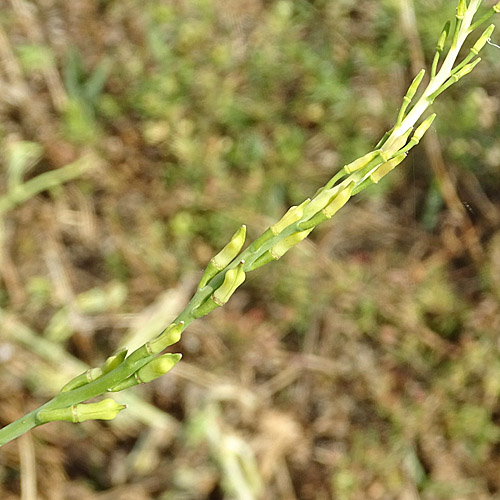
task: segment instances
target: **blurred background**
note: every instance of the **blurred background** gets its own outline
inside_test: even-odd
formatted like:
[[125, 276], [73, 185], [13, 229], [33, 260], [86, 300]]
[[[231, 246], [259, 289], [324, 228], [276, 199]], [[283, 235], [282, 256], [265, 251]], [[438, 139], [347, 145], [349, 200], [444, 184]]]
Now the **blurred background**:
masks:
[[[186, 305], [208, 261], [243, 222], [253, 240], [288, 208], [310, 196], [346, 163], [367, 152], [393, 123], [406, 88], [421, 67], [429, 67], [443, 23], [454, 16], [455, 2], [447, 0], [77, 0], [3, 0], [0, 9], [0, 425], [7, 424], [51, 398], [70, 377], [99, 364], [121, 346], [135, 347], [160, 332]], [[173, 351], [183, 353], [183, 361], [163, 379], [115, 396], [130, 407], [113, 422], [50, 423], [3, 447], [0, 452], [0, 497], [4, 500], [203, 500], [500, 499], [500, 155], [499, 132], [500, 51], [487, 45], [480, 66], [436, 101], [437, 120], [425, 140], [395, 172], [351, 201], [339, 214], [281, 260], [252, 273], [226, 306], [191, 325]]]

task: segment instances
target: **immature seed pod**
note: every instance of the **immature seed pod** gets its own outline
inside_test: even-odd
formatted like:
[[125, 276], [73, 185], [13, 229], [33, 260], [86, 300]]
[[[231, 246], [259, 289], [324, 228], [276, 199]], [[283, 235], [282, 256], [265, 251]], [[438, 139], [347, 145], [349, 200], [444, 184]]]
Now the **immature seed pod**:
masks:
[[166, 329], [158, 336], [149, 342], [150, 349], [153, 354], [157, 354], [163, 351], [165, 348], [178, 342], [185, 327], [184, 321], [180, 321], [182, 322], [172, 324]]
[[447, 21], [442, 31], [437, 44], [436, 49], [437, 52], [440, 53], [444, 50], [444, 48], [449, 32], [451, 24], [450, 21]]
[[483, 33], [480, 38], [479, 38], [471, 49], [471, 53], [472, 52], [476, 55], [479, 53], [490, 38], [495, 28], [495, 25], [491, 24]]
[[[278, 260], [291, 248], [307, 237], [314, 227], [309, 228], [309, 229], [296, 232], [278, 242], [278, 243], [265, 252], [259, 257], [249, 266], [248, 271], [251, 271], [263, 266], [268, 263], [274, 260]], [[310, 222], [306, 221], [299, 224], [299, 227]], [[312, 218], [315, 219], [321, 212]]]
[[310, 202], [310, 199], [307, 199], [299, 205], [290, 207], [289, 209], [279, 221], [270, 227], [272, 232], [275, 236], [282, 232], [286, 228], [295, 222], [301, 219], [304, 211], [304, 207]]
[[241, 261], [239, 265], [235, 268], [228, 270], [224, 276], [224, 280], [220, 287], [215, 290], [210, 297], [209, 297], [197, 308], [192, 313], [195, 318], [201, 317], [207, 314], [216, 308], [225, 304], [238, 287], [242, 284], [245, 279], [245, 273], [243, 269], [244, 261]]
[[374, 172], [369, 176], [372, 182], [376, 184], [383, 177], [392, 170], [398, 165], [406, 158], [406, 154], [404, 153], [393, 158], [387, 162], [383, 164]]
[[184, 320], [178, 323], [173, 323], [167, 327], [164, 331], [155, 338], [147, 342], [130, 354], [127, 359], [127, 362], [132, 363], [157, 354], [164, 350], [167, 347], [179, 341], [185, 326]]
[[106, 399], [96, 403], [78, 404], [65, 408], [49, 410], [42, 409], [36, 413], [36, 420], [38, 424], [41, 424], [54, 421], [67, 421], [77, 423], [89, 420], [111, 420], [115, 418], [119, 412], [126, 408], [126, 405], [121, 405], [110, 399]]
[[294, 233], [287, 237], [281, 240], [272, 247], [271, 247], [269, 251], [275, 260], [277, 260], [283, 256], [287, 251], [299, 243], [308, 236], [312, 229], [311, 229]]
[[222, 270], [237, 256], [244, 244], [246, 236], [246, 226], [242, 225], [235, 233], [228, 244], [216, 255], [211, 259], [202, 277], [198, 286], [199, 289], [204, 287], [208, 282]]
[[125, 358], [128, 350], [124, 348], [107, 358], [102, 367], [93, 368], [87, 370], [70, 381], [62, 388], [60, 392], [66, 392], [84, 386], [116, 368], [122, 363]]
[[412, 136], [411, 141], [415, 143], [416, 144], [418, 144], [432, 124], [435, 118], [436, 118], [436, 114], [434, 113], [429, 116], [419, 125], [415, 131], [414, 135]]
[[376, 150], [372, 151], [363, 156], [344, 166], [343, 169], [347, 174], [350, 174], [361, 169], [367, 165], [378, 156], [380, 155], [380, 150]]
[[459, 20], [463, 20], [464, 17], [466, 12], [467, 8], [466, 0], [460, 0], [458, 4], [456, 14], [456, 18]]
[[380, 156], [385, 163], [386, 162], [397, 153], [400, 149], [404, 147], [407, 142], [408, 138], [412, 131], [414, 127], [410, 127], [406, 132], [397, 138], [389, 144], [387, 142], [384, 146]]
[[425, 69], [422, 69], [416, 76], [413, 80], [405, 96], [409, 101], [410, 103], [411, 101], [415, 95], [420, 85], [425, 74]]
[[122, 348], [114, 354], [106, 359], [106, 360], [102, 368], [103, 375], [111, 371], [117, 367], [122, 363], [125, 358], [127, 354], [127, 348]]
[[314, 198], [310, 202], [305, 208], [303, 213], [303, 217], [306, 218], [313, 216], [317, 213], [321, 211], [324, 207], [328, 205], [341, 188], [340, 189], [339, 185], [328, 189], [320, 190]]
[[131, 376], [121, 382], [112, 388], [108, 389], [108, 392], [117, 392], [144, 383], [150, 382], [160, 377], [169, 371], [179, 362], [182, 357], [181, 353], [168, 353], [155, 358], [141, 368]]
[[299, 230], [306, 230], [314, 228], [319, 224], [329, 219], [345, 205], [350, 198], [356, 182], [350, 182], [347, 186], [338, 193], [328, 205], [309, 220], [301, 223], [297, 226]]

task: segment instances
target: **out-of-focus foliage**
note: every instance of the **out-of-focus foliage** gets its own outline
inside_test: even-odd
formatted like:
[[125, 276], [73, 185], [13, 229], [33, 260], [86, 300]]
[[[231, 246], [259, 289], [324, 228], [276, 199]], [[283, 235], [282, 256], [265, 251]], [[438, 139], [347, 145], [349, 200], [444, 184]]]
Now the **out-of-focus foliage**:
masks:
[[[1, 227], [0, 421], [3, 425], [40, 404], [86, 364], [95, 366], [120, 347], [155, 335], [187, 302], [204, 266], [242, 223], [253, 239], [290, 206], [311, 195], [345, 163], [369, 151], [393, 123], [420, 51], [429, 65], [444, 21], [454, 15], [454, 2], [414, 0], [416, 42], [395, 0], [229, 0], [28, 2], [19, 0], [0, 10], [0, 83], [1, 195], [7, 193], [13, 178], [22, 183], [91, 154], [96, 167], [30, 198], [4, 215]], [[40, 498], [185, 499], [493, 499], [499, 496], [500, 351], [499, 122], [500, 57], [494, 48], [486, 47], [481, 65], [435, 103], [438, 151], [423, 144], [388, 178], [348, 204], [336, 217], [280, 261], [252, 274], [229, 303], [186, 331], [179, 348], [185, 358], [169, 375], [134, 393], [143, 400], [128, 403], [132, 419], [120, 416], [115, 424], [49, 424], [32, 433]], [[7, 500], [19, 498], [20, 460], [25, 474], [26, 456], [12, 443], [0, 451], [0, 497]], [[433, 166], [438, 158], [480, 242], [481, 260], [470, 259], [465, 221], [446, 203]]]

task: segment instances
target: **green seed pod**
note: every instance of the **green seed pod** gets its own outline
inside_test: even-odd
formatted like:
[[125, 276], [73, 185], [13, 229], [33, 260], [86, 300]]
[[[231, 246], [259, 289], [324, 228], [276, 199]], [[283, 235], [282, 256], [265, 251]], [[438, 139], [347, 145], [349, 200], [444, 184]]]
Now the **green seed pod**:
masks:
[[283, 256], [288, 250], [296, 245], [306, 238], [312, 230], [312, 228], [307, 230], [294, 233], [278, 242], [269, 250], [274, 259], [277, 260]]
[[329, 219], [343, 207], [347, 202], [350, 199], [355, 183], [351, 182], [346, 188], [339, 192], [337, 196], [321, 211]]
[[257, 250], [265, 243], [271, 239], [274, 235], [271, 229], [272, 228], [269, 228], [262, 234], [252, 243], [251, 248]]
[[376, 150], [372, 151], [361, 157], [355, 160], [349, 164], [344, 166], [343, 169], [348, 175], [363, 168], [364, 167], [378, 156], [380, 155], [380, 150]]
[[440, 53], [444, 50], [444, 46], [448, 37], [449, 32], [450, 28], [450, 21], [447, 21], [442, 31], [437, 44], [436, 49], [437, 52]]
[[381, 157], [384, 162], [386, 162], [397, 153], [400, 149], [404, 147], [407, 142], [408, 138], [414, 128], [410, 127], [406, 132], [397, 138], [389, 144], [384, 145], [383, 150], [381, 153]]
[[113, 355], [107, 358], [102, 368], [102, 374], [106, 374], [116, 368], [122, 363], [125, 358], [127, 354], [127, 348], [122, 348]]
[[429, 129], [433, 122], [436, 117], [436, 113], [433, 113], [422, 122], [417, 128], [411, 140], [413, 143], [418, 144], [427, 131]]
[[76, 389], [85, 385], [101, 377], [104, 373], [103, 369], [99, 367], [89, 369], [79, 375], [64, 385], [60, 392], [65, 392]]
[[179, 362], [182, 357], [182, 355], [178, 353], [168, 353], [153, 359], [151, 361], [141, 368], [131, 376], [119, 383], [119, 384], [108, 390], [108, 392], [118, 392], [140, 384], [150, 382], [160, 377], [169, 371]]
[[500, 2], [499, 2], [494, 6], [492, 8], [495, 13], [500, 13]]
[[237, 256], [244, 244], [246, 236], [246, 226], [242, 225], [235, 233], [228, 244], [216, 255], [210, 261], [199, 283], [198, 288], [202, 288], [215, 276], [222, 270]]
[[472, 52], [476, 55], [479, 53], [490, 38], [495, 28], [495, 25], [491, 24], [483, 33], [480, 38], [479, 38], [471, 49], [471, 53]]
[[171, 324], [160, 334], [155, 338], [147, 342], [130, 354], [126, 362], [132, 363], [157, 354], [164, 350], [168, 346], [178, 342], [185, 327], [184, 321]]
[[169, 353], [160, 356], [154, 359], [149, 363], [137, 371], [135, 375], [136, 379], [141, 383], [146, 383], [155, 380], [169, 371], [179, 362], [182, 357], [181, 353]]
[[335, 186], [334, 188], [321, 190], [310, 202], [305, 208], [303, 213], [303, 217], [306, 218], [310, 217], [321, 211], [324, 207], [328, 205], [341, 188], [339, 186]]
[[304, 207], [310, 202], [310, 199], [306, 199], [304, 202], [297, 206], [293, 206], [289, 208], [289, 209], [279, 221], [270, 227], [271, 231], [275, 236], [282, 232], [286, 228], [295, 222], [301, 219], [304, 211]]
[[126, 408], [126, 405], [121, 405], [110, 399], [106, 399], [96, 403], [78, 404], [65, 408], [50, 410], [41, 409], [36, 415], [37, 424], [41, 424], [53, 421], [67, 421], [77, 423], [89, 420], [111, 420], [115, 418], [119, 412]]
[[267, 250], [253, 262], [248, 266], [247, 271], [252, 271], [274, 260], [276, 260], [273, 254], [270, 250]]
[[238, 287], [242, 284], [245, 279], [245, 273], [243, 270], [243, 266], [244, 262], [243, 261], [235, 268], [227, 271], [222, 285], [214, 292], [212, 296], [215, 302], [221, 305], [225, 304], [229, 299]]
[[405, 98], [409, 99], [409, 103], [411, 101], [415, 95], [425, 74], [425, 70], [423, 68], [417, 75], [412, 82], [405, 96]]
[[221, 286], [197, 308], [192, 313], [195, 318], [199, 318], [207, 314], [216, 308], [225, 304], [237, 288], [242, 284], [245, 279], [245, 273], [243, 269], [244, 261], [242, 261], [236, 268], [228, 270], [224, 276], [224, 280]]
[[163, 351], [165, 348], [178, 342], [185, 327], [184, 321], [180, 321], [182, 322], [172, 324], [166, 329], [158, 336], [154, 339], [149, 342], [150, 349], [153, 354], [157, 354]]
[[297, 226], [299, 230], [308, 230], [329, 219], [345, 205], [350, 198], [356, 182], [350, 182], [343, 190], [339, 192], [329, 204], [320, 212], [307, 221], [302, 222]]
[[477, 59], [470, 63], [466, 65], [460, 70], [451, 77], [456, 81], [457, 81], [471, 72], [474, 68], [481, 60], [481, 58], [477, 58]]
[[459, 20], [463, 20], [464, 17], [466, 12], [467, 8], [466, 0], [460, 0], [458, 6], [457, 5], [456, 18]]
[[369, 177], [374, 184], [378, 183], [380, 179], [392, 170], [398, 165], [406, 158], [406, 154], [400, 154], [387, 162], [378, 167], [376, 171], [372, 173]]

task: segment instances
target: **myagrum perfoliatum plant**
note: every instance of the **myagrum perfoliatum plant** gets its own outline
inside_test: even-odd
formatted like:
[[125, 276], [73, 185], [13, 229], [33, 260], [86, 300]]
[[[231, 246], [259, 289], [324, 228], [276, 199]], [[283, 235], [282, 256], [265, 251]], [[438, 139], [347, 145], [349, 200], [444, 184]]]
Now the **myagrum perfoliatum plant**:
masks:
[[500, 12], [500, 1], [475, 21], [482, 0], [459, 0], [454, 21], [446, 23], [438, 40], [427, 86], [422, 91], [421, 86], [424, 76], [424, 69], [415, 77], [403, 99], [394, 127], [388, 131], [372, 151], [346, 165], [324, 186], [319, 189], [313, 197], [296, 206], [291, 207], [279, 221], [270, 227], [244, 250], [246, 227], [242, 225], [228, 243], [209, 263], [194, 295], [180, 315], [160, 334], [131, 353], [121, 350], [107, 359], [103, 366], [88, 370], [67, 383], [53, 399], [0, 430], [0, 446], [14, 439], [34, 427], [56, 420], [79, 422], [91, 419], [112, 420], [125, 407], [108, 398], [95, 403], [84, 403], [89, 399], [151, 381], [168, 372], [181, 358], [180, 354], [161, 354], [165, 348], [179, 341], [183, 330], [193, 321], [224, 305], [235, 291], [244, 281], [247, 273], [283, 256], [286, 252], [308, 236], [317, 225], [329, 219], [348, 202], [350, 198], [371, 185], [377, 183], [404, 160], [409, 150], [418, 144], [435, 119], [435, 114], [429, 115], [419, 123], [426, 111], [440, 94], [470, 72], [480, 61], [478, 54], [490, 38], [495, 26], [490, 24], [474, 43], [468, 54], [461, 62], [457, 62], [458, 55], [470, 34], [482, 25], [495, 13]]

